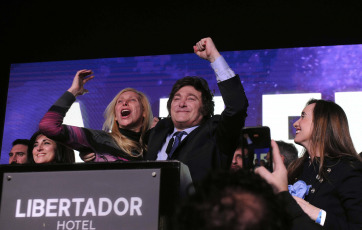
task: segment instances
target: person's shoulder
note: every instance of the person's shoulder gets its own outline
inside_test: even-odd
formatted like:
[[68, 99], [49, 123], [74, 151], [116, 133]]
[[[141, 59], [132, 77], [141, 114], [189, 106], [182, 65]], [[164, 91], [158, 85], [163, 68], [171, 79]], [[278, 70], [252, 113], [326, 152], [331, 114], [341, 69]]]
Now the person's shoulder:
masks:
[[362, 186], [362, 164], [357, 158], [351, 157], [341, 157], [337, 162], [337, 164], [333, 167], [328, 167], [326, 170], [330, 177], [329, 178], [331, 182], [336, 188], [336, 189], [340, 191], [340, 194], [348, 194], [346, 193], [352, 194], [347, 191], [353, 191], [353, 194], [355, 194], [355, 191], [362, 189], [361, 184]]
[[155, 126], [156, 127], [151, 128], [148, 132], [148, 136], [154, 133], [157, 133], [163, 130], [168, 129], [166, 130], [173, 129], [173, 123], [170, 117], [168, 117], [163, 119], [162, 119], [159, 121], [158, 122]]
[[99, 130], [87, 128], [82, 128], [83, 131], [87, 137], [87, 138], [91, 138], [95, 140], [101, 140], [112, 139], [110, 133], [103, 130]]
[[336, 159], [327, 159], [325, 166], [327, 171], [327, 172], [332, 171], [339, 177], [343, 177], [348, 176], [355, 174], [358, 175], [362, 175], [362, 163], [358, 158], [346, 156], [347, 157], [343, 157]]
[[168, 127], [173, 124], [172, 121], [173, 120], [169, 117], [165, 118], [164, 118], [159, 121], [158, 122], [154, 128], [152, 129], [158, 129], [166, 127]]
[[341, 165], [344, 165], [342, 166], [347, 167], [353, 169], [357, 169], [362, 170], [362, 162], [359, 158], [355, 157], [342, 157], [341, 160]]
[[222, 117], [222, 116], [218, 114], [219, 115], [213, 115], [209, 118], [204, 119], [200, 124], [200, 127], [204, 127], [208, 126], [212, 127], [217, 126], [219, 122]]
[[206, 122], [218, 122], [222, 116], [219, 114], [215, 115], [214, 115], [209, 118], [204, 121]]

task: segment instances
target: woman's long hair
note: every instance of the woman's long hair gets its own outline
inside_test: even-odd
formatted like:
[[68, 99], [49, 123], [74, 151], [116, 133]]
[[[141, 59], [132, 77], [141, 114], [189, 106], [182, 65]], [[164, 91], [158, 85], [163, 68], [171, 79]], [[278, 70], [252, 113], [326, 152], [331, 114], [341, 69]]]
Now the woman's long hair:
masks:
[[[152, 123], [153, 116], [150, 104], [146, 95], [143, 93], [132, 88], [125, 88], [117, 94], [109, 104], [106, 109], [104, 113], [105, 121], [103, 125], [103, 130], [110, 133], [110, 134], [117, 144], [122, 150], [124, 152], [130, 156], [135, 157], [142, 156], [144, 151], [147, 150], [147, 147], [143, 140], [145, 135], [147, 131], [150, 127]], [[115, 114], [115, 107], [118, 99], [121, 94], [129, 91], [138, 94], [140, 103], [145, 116], [142, 122], [141, 132], [141, 136], [139, 142], [130, 139], [120, 133], [118, 124], [115, 119], [116, 115]]]
[[293, 183], [295, 178], [297, 178], [301, 173], [303, 166], [303, 162], [308, 158], [310, 154], [315, 155], [318, 151], [320, 154], [320, 159], [316, 158], [319, 164], [319, 176], [325, 178], [323, 170], [324, 162], [325, 158], [334, 158], [351, 157], [360, 160], [355, 149], [350, 135], [347, 117], [345, 113], [341, 107], [335, 103], [331, 101], [312, 99], [306, 103], [308, 105], [315, 104], [313, 112], [313, 128], [311, 138], [311, 142], [310, 153], [305, 149], [302, 157], [292, 163], [288, 168], [288, 177], [289, 183]]
[[[74, 163], [75, 159], [74, 150], [68, 147], [67, 147], [59, 142], [55, 141], [52, 139], [56, 144], [55, 154], [55, 158], [53, 162], [48, 162], [51, 163]], [[39, 135], [45, 135], [39, 131], [37, 131], [31, 136], [30, 141], [28, 148], [28, 159], [29, 163], [36, 164], [34, 160], [33, 155], [34, 144], [36, 140]]]

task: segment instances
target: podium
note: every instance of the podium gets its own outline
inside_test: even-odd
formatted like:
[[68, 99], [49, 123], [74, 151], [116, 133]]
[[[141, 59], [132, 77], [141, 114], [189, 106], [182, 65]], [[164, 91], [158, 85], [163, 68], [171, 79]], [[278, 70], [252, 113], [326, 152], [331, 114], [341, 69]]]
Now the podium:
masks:
[[191, 177], [187, 166], [178, 161], [154, 161], [150, 162], [126, 162], [63, 164], [41, 165], [0, 165], [1, 204], [0, 209], [0, 225], [1, 230], [25, 229], [30, 230], [48, 229], [61, 230], [107, 230], [122, 229], [126, 230], [137, 229], [151, 230], [160, 229], [166, 229], [169, 222], [175, 210], [175, 206], [179, 199], [193, 191]]

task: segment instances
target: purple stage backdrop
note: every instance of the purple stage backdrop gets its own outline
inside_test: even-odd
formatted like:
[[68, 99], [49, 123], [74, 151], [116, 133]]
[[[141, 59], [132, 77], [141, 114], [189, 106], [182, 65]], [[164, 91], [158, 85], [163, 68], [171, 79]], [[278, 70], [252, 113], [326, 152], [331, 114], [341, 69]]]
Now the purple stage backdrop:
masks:
[[[85, 127], [101, 130], [103, 121], [103, 112], [108, 104], [119, 91], [126, 87], [132, 87], [145, 93], [150, 99], [154, 116], [159, 116], [160, 106], [160, 98], [167, 98], [173, 84], [176, 80], [185, 76], [201, 76], [207, 79], [211, 89], [215, 91], [215, 96], [220, 96], [213, 71], [207, 61], [201, 59], [194, 54], [178, 54], [174, 55], [146, 56], [111, 58], [34, 63], [23, 63], [11, 65], [10, 77], [1, 154], [1, 164], [7, 164], [12, 141], [18, 138], [29, 138], [37, 129], [39, 121], [52, 104], [68, 89], [77, 70], [82, 69], [90, 69], [94, 71], [95, 78], [86, 85], [89, 93], [77, 98], [80, 107], [81, 117]], [[352, 135], [357, 151], [362, 151], [361, 123], [360, 114], [362, 106], [362, 45], [343, 45], [337, 46], [240, 51], [221, 52], [229, 65], [240, 77], [246, 91], [249, 102], [248, 117], [246, 121], [246, 126], [253, 126], [266, 125], [270, 127], [273, 139], [281, 139], [290, 142], [293, 137], [292, 123], [300, 114], [305, 104], [310, 97], [317, 97], [335, 101], [345, 109], [349, 119]], [[287, 110], [296, 107], [292, 112]]]

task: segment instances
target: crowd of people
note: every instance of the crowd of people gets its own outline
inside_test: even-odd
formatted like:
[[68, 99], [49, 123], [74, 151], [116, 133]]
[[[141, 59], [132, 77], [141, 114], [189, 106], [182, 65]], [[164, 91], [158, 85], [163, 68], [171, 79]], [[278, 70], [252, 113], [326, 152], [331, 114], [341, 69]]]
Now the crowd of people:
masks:
[[272, 141], [273, 153], [271, 157], [267, 156], [266, 160], [274, 162], [274, 170], [271, 172], [263, 167], [262, 159], [254, 164], [254, 156], [245, 157], [245, 142], [241, 133], [247, 114], [248, 101], [241, 80], [228, 65], [217, 49], [211, 38], [203, 38], [194, 47], [195, 54], [211, 63], [226, 109], [219, 115], [214, 115], [214, 107], [213, 96], [206, 80], [200, 77], [185, 77], [176, 81], [171, 91], [167, 105], [169, 117], [160, 120], [153, 117], [149, 101], [143, 93], [131, 88], [125, 88], [116, 95], [106, 108], [103, 130], [96, 130], [61, 124], [68, 110], [77, 97], [86, 93], [85, 84], [94, 78], [92, 70], [80, 70], [76, 73], [70, 88], [52, 105], [39, 124], [39, 128], [29, 140], [20, 139], [15, 141], [9, 155], [9, 164], [74, 163], [74, 150], [78, 150], [84, 162], [114, 162], [170, 160], [177, 160], [188, 166], [193, 181], [197, 189], [181, 206], [175, 220], [175, 229], [362, 229], [362, 162], [353, 146], [346, 116], [342, 108], [333, 102], [322, 100], [310, 100], [302, 112], [299, 120], [294, 123], [296, 130], [295, 143], [304, 147], [304, 151], [300, 159], [294, 145], [280, 141]]

